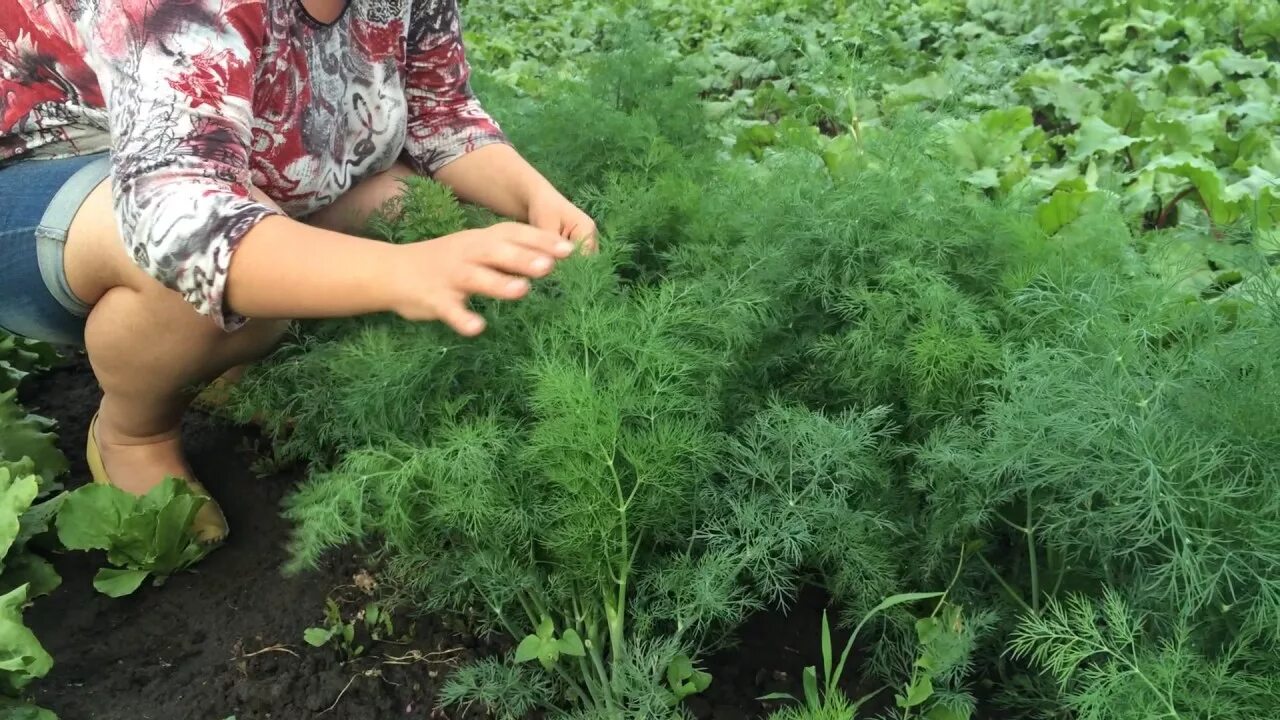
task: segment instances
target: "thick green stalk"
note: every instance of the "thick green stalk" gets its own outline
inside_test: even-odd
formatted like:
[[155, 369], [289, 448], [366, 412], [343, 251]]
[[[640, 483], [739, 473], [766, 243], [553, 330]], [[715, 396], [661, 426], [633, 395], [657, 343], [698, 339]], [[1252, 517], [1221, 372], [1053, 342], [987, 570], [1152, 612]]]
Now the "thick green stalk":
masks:
[[625, 650], [625, 598], [627, 582], [625, 570], [618, 584], [618, 597], [617, 604], [611, 601], [607, 592], [604, 600], [610, 640], [610, 662], [613, 671], [612, 678], [616, 692], [620, 686], [619, 670]]
[[626, 496], [614, 459], [617, 448], [606, 459], [613, 478], [617, 496], [619, 517], [619, 549], [624, 559], [622, 566], [616, 577], [616, 596], [612, 597], [609, 587], [604, 588], [603, 598], [610, 639], [612, 678], [616, 694], [620, 689], [619, 668], [623, 661], [625, 649], [625, 616], [626, 600], [629, 572], [633, 558], [628, 526], [627, 512], [631, 500], [634, 496], [634, 487], [631, 497]]
[[1040, 588], [1038, 560], [1034, 534], [1031, 495], [1028, 491], [1026, 506], [1026, 525], [1024, 529], [1026, 540], [1031, 576], [1031, 604], [1034, 612], [1039, 615], [1040, 607]]
[[588, 627], [587, 650], [596, 674], [603, 689], [603, 693], [607, 701], [607, 707], [611, 709], [614, 707], [614, 692], [610, 677], [603, 662], [601, 637], [597, 626], [593, 621]]
[[981, 554], [976, 555], [979, 560], [997, 582], [1016, 603], [1029, 613], [1033, 614], [1038, 614], [1017, 592]]

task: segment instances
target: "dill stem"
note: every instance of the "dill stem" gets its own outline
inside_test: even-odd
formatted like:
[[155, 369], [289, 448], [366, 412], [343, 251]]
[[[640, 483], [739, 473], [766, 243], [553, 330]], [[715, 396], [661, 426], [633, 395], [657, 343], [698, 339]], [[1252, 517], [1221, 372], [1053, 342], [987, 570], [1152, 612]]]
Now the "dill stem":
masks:
[[499, 621], [510, 636], [514, 639], [518, 637], [517, 631], [507, 617], [502, 607], [495, 603], [483, 589], [477, 584], [473, 583], [479, 593], [497, 616]]
[[1025, 534], [1031, 575], [1031, 601], [1033, 612], [1039, 615], [1040, 609], [1040, 586], [1038, 560], [1034, 535], [1033, 515], [1031, 495], [1028, 491], [1026, 506], [1026, 525], [1024, 530]]
[[1034, 615], [1038, 614], [996, 570], [983, 555], [978, 554], [977, 558], [989, 572], [996, 581], [1016, 603], [1028, 612]]
[[1138, 677], [1161, 700], [1168, 712], [1168, 717], [1174, 720], [1181, 720], [1181, 715], [1177, 710], [1171, 699], [1164, 694], [1160, 689], [1140, 668], [1133, 660], [1104, 643], [1094, 643], [1093, 645], [1103, 653], [1112, 657], [1129, 668], [1130, 672]]
[[580, 673], [584, 683], [591, 697], [592, 703], [584, 703], [584, 705], [593, 705], [597, 707], [607, 707], [609, 704], [607, 690], [601, 688], [595, 680], [591, 667], [588, 662], [586, 657], [582, 656], [577, 658]]
[[1058, 594], [1065, 577], [1068, 567], [1064, 562], [1059, 553], [1055, 553], [1051, 548], [1046, 551], [1049, 552], [1049, 563], [1051, 567], [1057, 567], [1057, 572], [1053, 587], [1049, 594], [1050, 597], [1056, 597]]
[[532, 627], [536, 629], [541, 621], [541, 617], [524, 592], [521, 591], [516, 593], [516, 596], [529, 619]]
[[629, 571], [633, 558], [628, 527], [628, 509], [639, 483], [638, 479], [629, 498], [624, 491], [622, 480], [615, 463], [616, 443], [614, 452], [608, 455], [607, 463], [613, 478], [617, 496], [620, 527], [620, 550], [624, 559], [621, 571], [617, 574], [616, 585], [616, 600], [611, 598], [608, 586], [603, 589], [605, 614], [611, 645], [610, 663], [613, 670], [612, 678], [616, 690], [619, 683], [619, 669], [624, 653], [625, 609]]
[[612, 678], [615, 690], [620, 683], [620, 677], [619, 666], [621, 665], [624, 652], [624, 640], [623, 635], [625, 628], [625, 599], [627, 579], [625, 569], [618, 583], [618, 594], [619, 600], [616, 605], [610, 597], [606, 587], [604, 594], [604, 599], [607, 625], [611, 648], [610, 659], [610, 664], [612, 668]]
[[[594, 704], [592, 701], [583, 690], [581, 686], [561, 667], [557, 664], [554, 668], [558, 676], [565, 682], [567, 687], [575, 694], [584, 707], [589, 707], [600, 702], [597, 700]], [[596, 693], [592, 692], [593, 697]]]
[[[590, 653], [593, 664], [598, 675], [602, 688], [610, 688], [611, 684], [601, 656], [601, 652], [598, 641], [593, 641], [590, 649]], [[611, 710], [614, 708], [614, 699], [611, 691], [604, 691], [605, 699], [605, 706]]]

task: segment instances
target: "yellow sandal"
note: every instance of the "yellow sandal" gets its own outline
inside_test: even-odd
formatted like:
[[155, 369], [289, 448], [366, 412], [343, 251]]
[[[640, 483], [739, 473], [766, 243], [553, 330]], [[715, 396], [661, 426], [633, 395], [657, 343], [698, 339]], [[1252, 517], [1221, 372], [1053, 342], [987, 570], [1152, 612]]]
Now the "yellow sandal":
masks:
[[[198, 542], [205, 545], [221, 544], [229, 534], [229, 528], [221, 508], [204, 486], [196, 479], [186, 479], [186, 483], [194, 494], [206, 498], [206, 502], [201, 506], [192, 522], [192, 531]], [[89, 425], [86, 453], [86, 458], [91, 477], [94, 483], [105, 485], [113, 485], [105, 469], [96, 437], [96, 424], [99, 416], [95, 413]]]

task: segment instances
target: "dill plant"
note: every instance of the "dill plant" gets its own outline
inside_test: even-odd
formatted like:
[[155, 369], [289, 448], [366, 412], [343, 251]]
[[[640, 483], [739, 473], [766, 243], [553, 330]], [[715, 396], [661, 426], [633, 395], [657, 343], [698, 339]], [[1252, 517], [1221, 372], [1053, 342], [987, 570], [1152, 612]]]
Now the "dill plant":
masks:
[[[494, 325], [520, 341], [451, 348], [447, 362], [465, 376], [468, 366], [492, 367], [498, 382], [507, 382], [504, 366], [518, 377], [511, 385], [473, 386], [394, 435], [376, 433], [306, 485], [290, 502], [290, 515], [301, 524], [295, 547], [303, 561], [342, 541], [375, 534], [397, 585], [425, 611], [481, 608], [480, 621], [518, 641], [544, 634], [559, 649], [538, 656], [553, 685], [590, 717], [657, 717], [672, 713], [677, 696], [661, 679], [680, 656], [698, 656], [753, 610], [789, 600], [808, 561], [826, 557], [853, 583], [889, 584], [893, 565], [879, 544], [889, 520], [872, 510], [889, 478], [879, 456], [887, 429], [883, 410], [825, 416], [803, 408], [768, 407], [737, 434], [726, 433], [721, 399], [739, 344], [749, 339], [756, 312], [719, 312], [725, 304], [713, 286], [671, 285], [624, 289], [606, 268], [606, 255], [564, 268], [552, 292]], [[414, 334], [365, 332], [342, 339], [343, 356], [365, 342], [390, 349], [370, 371], [386, 383], [412, 387], [438, 382], [437, 397], [451, 394], [454, 373], [417, 365], [403, 349], [426, 345]], [[398, 392], [377, 402], [405, 404], [386, 416], [407, 417], [423, 398]], [[479, 692], [469, 696], [502, 707], [497, 700]]]
[[[462, 669], [442, 700], [480, 703], [502, 718], [541, 708], [567, 718], [646, 718], [675, 716], [706, 654], [731, 642], [733, 628], [753, 610], [785, 606], [802, 583], [820, 582], [852, 620], [892, 593], [948, 586], [948, 635], [934, 689], [939, 717], [968, 717], [975, 705], [974, 676], [998, 683], [991, 702], [1015, 717], [1168, 718], [1247, 717], [1274, 697], [1279, 622], [1280, 457], [1280, 303], [1266, 272], [1215, 302], [1187, 298], [1135, 248], [1119, 211], [1103, 207], [1045, 237], [1025, 203], [983, 198], [940, 160], [933, 118], [903, 116], [862, 143], [838, 170], [807, 149], [769, 151], [757, 163], [724, 162], [711, 134], [688, 127], [697, 100], [670, 70], [613, 60], [585, 83], [555, 85], [560, 102], [543, 104], [501, 93], [496, 104], [512, 135], [598, 218], [607, 236], [601, 256], [574, 259], [518, 304], [483, 303], [490, 331], [463, 341], [438, 328], [376, 317], [311, 325], [245, 385], [242, 411], [266, 411], [285, 457], [311, 459], [316, 472], [289, 501], [296, 570], [347, 542], [364, 541], [377, 550], [402, 598], [425, 612], [460, 612], [511, 640], [517, 652]], [[374, 229], [393, 242], [439, 234], [487, 220], [425, 180]], [[917, 618], [897, 608], [876, 625], [867, 670], [894, 686], [915, 675]], [[1171, 712], [1131, 682], [1140, 673], [1174, 698]]]
[[[650, 718], [679, 714], [678, 700], [705, 683], [696, 660], [730, 640], [732, 629], [754, 610], [786, 604], [812, 568], [826, 566], [840, 583], [879, 595], [892, 586], [895, 563], [883, 539], [892, 526], [882, 495], [891, 494], [885, 446], [892, 430], [884, 408], [847, 408], [832, 413], [741, 394], [754, 376], [753, 359], [768, 354], [787, 306], [771, 303], [775, 284], [799, 268], [782, 268], [786, 249], [770, 238], [742, 242], [734, 258], [671, 272], [672, 253], [639, 253], [634, 243], [689, 208], [687, 200], [660, 182], [650, 201], [654, 214], [619, 217], [621, 236], [598, 256], [571, 261], [520, 304], [486, 306], [491, 330], [478, 339], [462, 341], [436, 328], [371, 317], [310, 328], [245, 386], [246, 403], [276, 420], [284, 455], [330, 461], [289, 500], [288, 515], [297, 522], [294, 568], [304, 567], [330, 548], [359, 538], [375, 541], [394, 585], [422, 611], [474, 612], [480, 626], [509, 637], [518, 647], [509, 665], [481, 664], [457, 676], [444, 697], [448, 702], [482, 702], [495, 713], [516, 716], [535, 703], [573, 717]], [[660, 92], [643, 110], [622, 90], [583, 123], [583, 137], [627, 123], [641, 130], [595, 151], [594, 162], [608, 180], [586, 195], [599, 208], [619, 207], [636, 184], [653, 177], [679, 186], [715, 165], [714, 146], [663, 133], [671, 105]], [[393, 241], [447, 230], [468, 222], [437, 189], [422, 181], [413, 185], [402, 212], [391, 211], [374, 229]], [[561, 137], [559, 113], [526, 116], [524, 134], [548, 140]], [[744, 176], [712, 192], [727, 198], [752, 192], [760, 179]], [[616, 64], [602, 71], [639, 92], [650, 80], [619, 73]], [[710, 250], [712, 228], [699, 225], [688, 245]]]

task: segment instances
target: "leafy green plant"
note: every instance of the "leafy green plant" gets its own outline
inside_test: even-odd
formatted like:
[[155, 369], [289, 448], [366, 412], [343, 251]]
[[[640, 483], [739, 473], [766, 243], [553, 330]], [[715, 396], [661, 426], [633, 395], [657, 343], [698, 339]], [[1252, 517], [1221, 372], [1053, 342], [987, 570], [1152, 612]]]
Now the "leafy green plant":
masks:
[[12, 335], [0, 330], [0, 392], [7, 392], [15, 389], [21, 381], [33, 372], [46, 369], [54, 364], [58, 358], [56, 352], [48, 345]]
[[50, 672], [53, 660], [23, 621], [23, 612], [29, 602], [56, 589], [62, 581], [50, 562], [28, 546], [37, 538], [46, 534], [62, 499], [55, 481], [66, 468], [66, 461], [54, 444], [51, 420], [26, 413], [16, 402], [16, 387], [29, 373], [48, 367], [56, 357], [49, 347], [0, 333], [0, 413], [0, 714], [24, 720], [57, 720], [52, 713], [27, 703], [22, 696], [28, 685]]
[[67, 494], [56, 521], [59, 539], [70, 550], [105, 550], [111, 567], [101, 568], [95, 577], [94, 587], [108, 596], [119, 597], [135, 592], [149, 575], [158, 586], [170, 576], [196, 563], [208, 553], [208, 549], [196, 540], [190, 528], [195, 515], [206, 499], [192, 493], [189, 487], [180, 478], [168, 478], [143, 496], [135, 496], [113, 486], [89, 484]]
[[57, 489], [55, 482], [67, 469], [67, 460], [56, 447], [52, 430], [54, 425], [52, 420], [25, 411], [16, 401], [16, 389], [0, 393], [0, 460], [15, 462], [28, 459], [33, 463], [35, 471], [41, 480], [41, 495]]
[[[821, 678], [815, 666], [808, 666], [803, 670], [804, 705], [809, 717], [825, 717], [837, 712], [849, 712], [848, 717], [853, 717], [861, 706], [873, 697], [873, 693], [851, 703], [839, 688], [849, 656], [859, 633], [868, 621], [877, 614], [901, 604], [938, 597], [944, 593], [911, 593], [891, 596], [872, 609], [852, 631], [837, 662], [833, 667], [833, 649], [829, 623], [825, 610], [823, 616], [821, 646], [823, 661]], [[902, 703], [910, 707], [920, 703], [926, 685], [922, 683], [913, 683]], [[763, 700], [782, 700], [801, 702], [790, 693], [774, 693], [759, 698]]]
[[[23, 564], [25, 557], [20, 551], [36, 525], [27, 515], [38, 491], [38, 477], [30, 471], [31, 465], [27, 461], [25, 473], [15, 464], [0, 464], [0, 557], [5, 561], [3, 579], [6, 588], [0, 598], [0, 695], [15, 698], [34, 680], [46, 676], [54, 662], [35, 636], [23, 623], [22, 612], [28, 600], [52, 590], [58, 584], [58, 577], [43, 559]], [[46, 712], [9, 699], [0, 702], [0, 707], [10, 706], [13, 712], [25, 712], [32, 718], [52, 717]]]
[[361, 628], [370, 640], [374, 642], [390, 639], [394, 636], [394, 628], [391, 614], [376, 602], [369, 603], [360, 609], [352, 619], [345, 619], [339, 606], [333, 598], [327, 598], [324, 625], [307, 628], [304, 632], [304, 642], [314, 647], [321, 647], [332, 644], [347, 658], [360, 657], [367, 649], [357, 637], [357, 633]]

